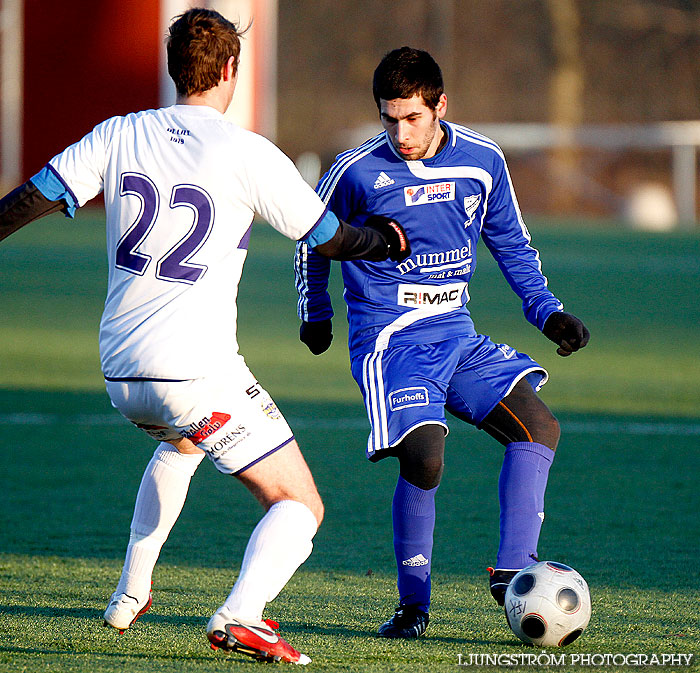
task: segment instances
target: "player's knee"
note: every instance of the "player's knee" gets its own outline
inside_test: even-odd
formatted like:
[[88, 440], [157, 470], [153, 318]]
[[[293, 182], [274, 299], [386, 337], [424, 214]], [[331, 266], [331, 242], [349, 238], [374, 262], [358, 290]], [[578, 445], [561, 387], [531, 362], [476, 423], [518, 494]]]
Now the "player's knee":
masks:
[[559, 422], [553, 414], [547, 408], [546, 413], [540, 414], [536, 423], [531, 426], [530, 430], [534, 441], [556, 451], [561, 434], [561, 430]]
[[323, 501], [316, 490], [312, 491], [298, 492], [280, 491], [278, 495], [270, 500], [266, 505], [267, 510], [273, 505], [280, 501], [289, 500], [296, 501], [304, 505], [314, 516], [319, 526], [323, 520], [325, 511]]
[[323, 520], [325, 511], [323, 502], [320, 495], [316, 489], [308, 489], [302, 492], [297, 491], [292, 495], [288, 495], [285, 499], [295, 500], [306, 506], [314, 516], [319, 526]]
[[444, 462], [440, 459], [434, 457], [430, 457], [422, 460], [400, 461], [400, 474], [405, 480], [415, 486], [424, 490], [429, 490], [439, 485], [444, 467]]
[[313, 514], [316, 519], [318, 525], [320, 526], [323, 520], [325, 512], [325, 508], [322, 500], [319, 494], [316, 492], [314, 497], [310, 498], [308, 502], [305, 503], [310, 510]]
[[429, 490], [438, 486], [442, 477], [444, 466], [444, 460], [431, 460], [426, 462], [423, 472], [423, 477], [421, 481], [417, 486], [425, 490]]
[[440, 482], [444, 467], [444, 430], [441, 426], [432, 424], [417, 428], [411, 432], [397, 448], [397, 455], [400, 465], [400, 474], [407, 481], [417, 487], [426, 490], [436, 487]]
[[[539, 443], [555, 451], [560, 437], [560, 426], [558, 421], [547, 406], [537, 395], [527, 381], [521, 379], [510, 394], [506, 397], [485, 420], [490, 421], [492, 433], [497, 432], [509, 442], [528, 441]], [[493, 435], [500, 438], [498, 434]]]
[[316, 521], [318, 527], [322, 523], [324, 516], [324, 506], [319, 494], [299, 494], [291, 495], [287, 493], [281, 492], [278, 496], [269, 500], [264, 505], [265, 510], [268, 511], [278, 503], [290, 501], [298, 503], [302, 505], [312, 514]]

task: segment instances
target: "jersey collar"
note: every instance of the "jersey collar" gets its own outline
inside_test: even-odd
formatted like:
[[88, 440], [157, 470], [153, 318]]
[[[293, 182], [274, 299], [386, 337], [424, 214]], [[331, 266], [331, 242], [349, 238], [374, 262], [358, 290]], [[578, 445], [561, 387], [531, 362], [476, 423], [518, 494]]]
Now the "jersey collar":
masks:
[[224, 118], [224, 115], [220, 113], [217, 109], [207, 105], [198, 105], [176, 104], [167, 109], [169, 109], [179, 114], [209, 118]]

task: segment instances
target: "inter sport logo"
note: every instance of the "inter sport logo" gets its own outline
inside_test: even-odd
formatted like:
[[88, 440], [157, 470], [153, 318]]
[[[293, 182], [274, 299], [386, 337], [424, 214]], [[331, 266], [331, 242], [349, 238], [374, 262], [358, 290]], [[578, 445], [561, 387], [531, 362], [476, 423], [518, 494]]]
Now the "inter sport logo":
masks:
[[450, 201], [455, 200], [455, 181], [447, 182], [433, 183], [424, 185], [407, 187], [404, 188], [405, 206], [412, 206]]

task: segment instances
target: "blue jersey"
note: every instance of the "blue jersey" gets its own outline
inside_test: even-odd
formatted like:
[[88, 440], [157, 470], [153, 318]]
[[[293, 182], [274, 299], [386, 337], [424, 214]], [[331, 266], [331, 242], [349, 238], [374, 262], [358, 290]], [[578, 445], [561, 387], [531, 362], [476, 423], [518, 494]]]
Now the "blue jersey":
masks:
[[[385, 132], [340, 155], [318, 184], [317, 191], [329, 208], [342, 220], [360, 227], [371, 213], [399, 220], [409, 236], [412, 255], [402, 262], [341, 262], [349, 322], [350, 357], [398, 345], [431, 343], [476, 332], [468, 310], [468, 285], [476, 265], [477, 240], [481, 236], [513, 290], [521, 299], [526, 319], [541, 330], [549, 314], [563, 309], [561, 302], [549, 291], [537, 252], [530, 244], [530, 235], [521, 215], [503, 153], [495, 142], [463, 126], [441, 121], [447, 139], [441, 150], [430, 159], [406, 161], [397, 153]], [[295, 262], [299, 318], [310, 322], [331, 318], [333, 311], [327, 289], [331, 261], [315, 253], [306, 243], [298, 243]]]

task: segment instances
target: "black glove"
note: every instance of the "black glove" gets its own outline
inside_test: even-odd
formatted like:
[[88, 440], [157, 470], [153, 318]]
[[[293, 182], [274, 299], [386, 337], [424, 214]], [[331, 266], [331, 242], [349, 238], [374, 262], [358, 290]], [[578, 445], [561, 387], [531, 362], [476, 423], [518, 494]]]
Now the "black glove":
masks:
[[542, 330], [543, 334], [558, 345], [557, 353], [561, 356], [567, 356], [585, 346], [589, 342], [590, 333], [581, 320], [571, 314], [563, 312], [554, 312], [548, 317]]
[[378, 215], [370, 215], [365, 221], [364, 226], [372, 228], [379, 232], [386, 241], [388, 249], [388, 258], [394, 261], [400, 262], [406, 259], [411, 253], [411, 247], [406, 233], [403, 228], [397, 221], [390, 218]]
[[319, 355], [326, 351], [330, 346], [333, 338], [332, 329], [332, 323], [331, 319], [327, 319], [315, 322], [302, 322], [300, 328], [300, 340], [308, 347], [312, 354]]

